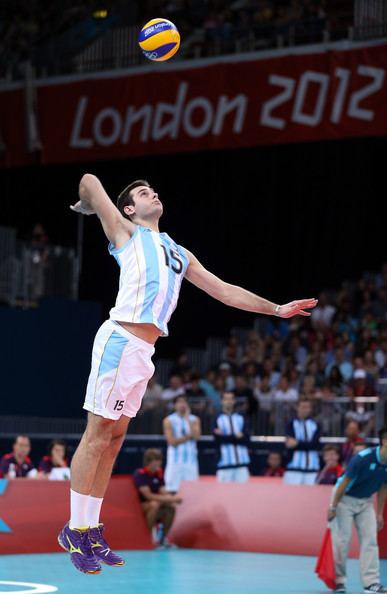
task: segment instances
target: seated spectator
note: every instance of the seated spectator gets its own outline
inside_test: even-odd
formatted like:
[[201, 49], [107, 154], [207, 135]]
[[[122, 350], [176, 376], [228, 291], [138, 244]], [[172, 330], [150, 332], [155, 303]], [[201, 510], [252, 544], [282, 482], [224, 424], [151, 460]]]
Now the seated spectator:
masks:
[[70, 480], [70, 470], [68, 460], [66, 456], [66, 443], [62, 440], [52, 440], [48, 447], [48, 455], [44, 456], [41, 460], [38, 467], [38, 471], [41, 476], [45, 478], [49, 478], [51, 480]]
[[348, 360], [344, 350], [342, 347], [336, 349], [334, 361], [330, 364], [327, 365], [326, 370], [326, 376], [329, 377], [332, 366], [335, 365], [339, 368], [343, 381], [349, 381], [352, 376], [353, 372], [353, 367], [352, 362]]
[[185, 393], [185, 389], [181, 375], [171, 375], [169, 379], [169, 387], [163, 390], [161, 394], [161, 400], [167, 403], [172, 403], [173, 399], [177, 396]]
[[213, 431], [218, 452], [217, 475], [218, 481], [223, 482], [247, 482], [249, 478], [249, 469], [250, 459], [248, 451], [249, 436], [246, 427], [244, 417], [238, 413], [234, 412], [235, 406], [235, 398], [233, 392], [224, 392], [222, 396], [222, 412], [215, 418], [215, 427]]
[[267, 467], [264, 473], [264, 476], [269, 477], [283, 477], [285, 470], [282, 464], [282, 456], [280, 452], [270, 452], [267, 458], [266, 465]]
[[186, 374], [191, 372], [192, 368], [188, 360], [188, 358], [187, 354], [183, 352], [179, 356], [175, 365], [171, 368], [170, 375], [171, 376], [180, 376], [182, 377]]
[[13, 453], [5, 454], [0, 461], [0, 478], [10, 479], [19, 478], [35, 478], [37, 475], [37, 471], [29, 456], [31, 449], [31, 445], [29, 437], [24, 435], [20, 435], [16, 437], [13, 446]]
[[319, 301], [317, 306], [311, 313], [311, 318], [313, 325], [317, 322], [322, 322], [326, 326], [330, 326], [334, 315], [336, 311], [335, 307], [329, 304], [328, 299], [326, 293], [321, 293], [319, 297]]
[[145, 392], [142, 403], [141, 412], [159, 407], [162, 402], [162, 394], [163, 390], [161, 385], [157, 381], [156, 375], [153, 375], [149, 381]]
[[319, 457], [318, 453], [320, 440], [320, 430], [319, 426], [311, 416], [312, 412], [312, 403], [308, 400], [300, 400], [297, 405], [297, 415], [288, 425], [286, 429], [286, 447], [291, 458], [287, 465], [284, 480], [285, 484], [290, 484], [294, 485], [299, 484], [311, 485], [315, 483], [320, 466]]
[[204, 389], [200, 385], [200, 376], [197, 374], [192, 374], [191, 381], [188, 387], [186, 387], [186, 394], [190, 406], [193, 411], [199, 414], [207, 409], [208, 403]]
[[372, 381], [375, 382], [379, 377], [379, 369], [377, 365], [374, 357], [374, 353], [370, 350], [369, 350], [365, 352], [364, 359], [364, 368], [366, 372], [368, 377], [372, 378]]
[[362, 397], [375, 396], [375, 389], [373, 385], [367, 378], [367, 372], [363, 369], [355, 369], [352, 380], [348, 383], [348, 390], [349, 394], [355, 397]]
[[254, 391], [254, 397], [258, 400], [259, 412], [257, 419], [257, 424], [256, 431], [261, 435], [271, 434], [274, 428], [273, 421], [273, 416], [274, 412], [273, 408], [274, 398], [274, 391], [270, 386], [268, 375], [264, 375], [261, 380], [257, 385]]
[[232, 372], [232, 368], [229, 362], [221, 362], [218, 368], [219, 374], [219, 375], [223, 380], [225, 384], [225, 390], [231, 391], [234, 389], [235, 385], [234, 378]]
[[318, 413], [315, 417], [315, 421], [319, 424], [320, 428], [322, 434], [326, 435], [341, 436], [343, 429], [343, 404], [337, 402], [337, 395], [331, 390], [329, 381], [327, 380], [325, 384], [316, 394], [316, 401]]
[[304, 378], [302, 385], [302, 391], [303, 397], [310, 399], [314, 399], [316, 392], [315, 377], [312, 375], [306, 375]]
[[274, 365], [273, 361], [269, 358], [264, 359], [263, 368], [263, 374], [268, 375], [270, 379], [269, 378], [270, 387], [275, 388], [280, 380], [281, 376], [280, 372], [274, 369]]
[[341, 446], [341, 458], [345, 468], [354, 454], [356, 445], [360, 444], [364, 444], [364, 440], [360, 434], [360, 428], [359, 423], [355, 420], [351, 420], [346, 424], [345, 431], [345, 435], [347, 438], [346, 442]]
[[221, 385], [220, 390], [218, 384], [219, 384], [216, 372], [214, 369], [209, 369], [206, 374], [205, 377], [200, 380], [199, 385], [203, 390], [210, 404], [210, 406], [215, 412], [219, 412], [221, 405], [221, 394], [224, 388], [224, 382], [220, 378]]
[[289, 387], [289, 382], [287, 376], [283, 375], [280, 380], [278, 384], [277, 388], [274, 392], [274, 402], [297, 402], [299, 396], [297, 390]]
[[334, 485], [339, 477], [343, 474], [344, 468], [339, 464], [340, 452], [338, 446], [331, 444], [326, 444], [323, 449], [323, 455], [324, 467], [319, 473], [316, 480], [316, 484], [325, 484]]
[[188, 401], [186, 395], [180, 395], [175, 398], [174, 403], [175, 412], [167, 416], [163, 421], [163, 432], [168, 445], [167, 454], [167, 463], [165, 473], [166, 489], [171, 492], [177, 492], [180, 486], [180, 482], [186, 480], [197, 480], [199, 475], [197, 443], [201, 436], [201, 423], [199, 418], [191, 413]]
[[342, 396], [344, 389], [343, 378], [339, 368], [337, 365], [332, 365], [327, 381], [327, 384], [330, 388], [332, 392], [337, 396]]
[[147, 449], [144, 454], [143, 464], [143, 468], [137, 469], [133, 476], [134, 483], [138, 491], [147, 526], [151, 533], [156, 526], [160, 523], [162, 524], [162, 536], [155, 544], [165, 547], [171, 546], [168, 540], [168, 535], [174, 519], [176, 509], [176, 505], [182, 502], [182, 497], [167, 492], [165, 486], [162, 468], [162, 455], [160, 450], [154, 449]]
[[235, 398], [236, 405], [235, 410], [240, 413], [248, 416], [251, 418], [256, 415], [258, 408], [257, 401], [254, 397], [253, 391], [248, 385], [246, 379], [243, 375], [239, 374], [235, 376], [235, 387], [233, 391]]
[[270, 379], [268, 375], [263, 375], [260, 382], [257, 385], [254, 391], [254, 394], [259, 404], [260, 413], [264, 412], [271, 413], [274, 400], [274, 391], [270, 385]]
[[232, 336], [228, 339], [227, 346], [223, 348], [221, 355], [221, 360], [229, 363], [235, 367], [239, 367], [241, 360], [242, 354], [242, 350], [239, 344], [239, 340], [237, 336]]
[[379, 368], [384, 367], [387, 362], [387, 340], [383, 340], [383, 341], [380, 346], [376, 349], [375, 354], [375, 361]]

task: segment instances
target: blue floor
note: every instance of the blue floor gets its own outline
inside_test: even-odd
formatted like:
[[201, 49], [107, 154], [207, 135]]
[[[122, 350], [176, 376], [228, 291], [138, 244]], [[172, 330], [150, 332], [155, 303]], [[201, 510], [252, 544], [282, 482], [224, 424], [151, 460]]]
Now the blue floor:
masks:
[[[105, 566], [101, 574], [93, 576], [80, 574], [73, 567], [66, 553], [31, 555], [0, 555], [0, 593], [37, 594], [56, 591], [62, 594], [223, 594], [322, 594], [328, 591], [322, 582], [315, 577], [314, 572], [315, 559], [308, 557], [273, 555], [180, 549], [169, 551], [127, 551], [123, 553], [126, 563], [124, 567], [110, 568]], [[362, 589], [359, 580], [357, 561], [349, 561], [348, 567], [349, 573], [348, 594], [360, 593]], [[387, 584], [387, 561], [382, 561], [382, 577]], [[24, 582], [12, 585], [5, 582]]]

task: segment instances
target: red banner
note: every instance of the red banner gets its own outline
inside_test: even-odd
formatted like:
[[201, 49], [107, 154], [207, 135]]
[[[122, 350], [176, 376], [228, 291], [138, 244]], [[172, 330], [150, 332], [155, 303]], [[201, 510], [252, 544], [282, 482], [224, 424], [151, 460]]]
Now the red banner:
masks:
[[[126, 71], [125, 75], [112, 73], [79, 79], [73, 78], [38, 83], [35, 101], [36, 127], [42, 148], [40, 158], [42, 163], [55, 163], [120, 158], [131, 156], [215, 149], [246, 147], [269, 144], [387, 134], [387, 94], [386, 89], [387, 43], [370, 45], [342, 44], [293, 50], [293, 53], [275, 52], [180, 64], [171, 64]], [[5, 149], [0, 155], [0, 165], [11, 166], [32, 162], [27, 150], [27, 121], [23, 88], [0, 92], [0, 137]], [[28, 121], [29, 129], [34, 129], [30, 114]]]

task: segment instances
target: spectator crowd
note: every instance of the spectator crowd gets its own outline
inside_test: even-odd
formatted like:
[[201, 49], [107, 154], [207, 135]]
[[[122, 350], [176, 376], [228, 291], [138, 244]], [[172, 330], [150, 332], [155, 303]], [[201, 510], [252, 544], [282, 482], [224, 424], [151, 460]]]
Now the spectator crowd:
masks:
[[295, 413], [297, 402], [303, 398], [312, 402], [312, 415], [319, 424], [322, 435], [341, 436], [349, 420], [358, 422], [363, 437], [374, 436], [376, 423], [382, 424], [384, 420], [383, 396], [387, 382], [387, 263], [378, 274], [367, 274], [355, 284], [345, 283], [337, 293], [321, 293], [319, 303], [309, 318], [297, 317], [290, 322], [274, 318], [259, 318], [254, 330], [246, 331], [245, 341], [238, 335], [232, 335], [225, 344], [218, 363], [201, 373], [190, 365], [187, 353], [182, 353], [170, 370], [169, 383], [165, 387], [159, 384], [156, 376], [151, 379], [146, 392], [139, 421], [141, 433], [149, 417], [154, 420], [153, 432], [160, 433], [161, 420], [173, 406], [173, 398], [185, 394], [192, 412], [201, 418], [204, 433], [211, 432], [214, 415], [221, 411], [221, 395], [225, 392], [234, 393], [236, 410], [246, 417], [251, 433], [263, 435], [283, 435], [287, 424]]
[[56, 3], [33, 0], [27, 3], [20, 0], [5, 2], [0, 14], [0, 69], [18, 68], [19, 64], [31, 59], [41, 63], [46, 55], [46, 68], [59, 48], [66, 57], [77, 53], [110, 26], [132, 26], [139, 27], [152, 18], [164, 17], [173, 21], [178, 27], [185, 45], [180, 57], [206, 56], [263, 49], [280, 45], [290, 45], [322, 42], [324, 32], [328, 32], [330, 38], [347, 38], [349, 28], [353, 23], [353, 3], [349, 0], [235, 0], [231, 2], [224, 0], [143, 0], [129, 3], [117, 0], [105, 4], [91, 0], [79, 2], [61, 2], [60, 9]]

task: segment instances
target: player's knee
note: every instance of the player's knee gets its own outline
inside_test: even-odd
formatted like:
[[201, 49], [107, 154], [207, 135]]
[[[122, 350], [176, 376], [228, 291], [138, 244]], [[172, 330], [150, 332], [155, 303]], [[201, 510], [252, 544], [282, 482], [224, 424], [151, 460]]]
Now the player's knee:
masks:
[[109, 446], [111, 441], [111, 437], [108, 433], [103, 433], [99, 435], [95, 434], [88, 435], [86, 440], [87, 446], [90, 449], [97, 452], [104, 452]]
[[115, 448], [119, 450], [120, 449], [126, 434], [127, 433], [123, 432], [117, 435], [112, 435], [111, 439], [110, 440], [110, 444], [114, 450], [114, 448]]
[[156, 501], [150, 501], [149, 504], [149, 508], [151, 511], [155, 511], [159, 510], [161, 505], [160, 502]]

